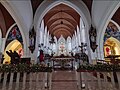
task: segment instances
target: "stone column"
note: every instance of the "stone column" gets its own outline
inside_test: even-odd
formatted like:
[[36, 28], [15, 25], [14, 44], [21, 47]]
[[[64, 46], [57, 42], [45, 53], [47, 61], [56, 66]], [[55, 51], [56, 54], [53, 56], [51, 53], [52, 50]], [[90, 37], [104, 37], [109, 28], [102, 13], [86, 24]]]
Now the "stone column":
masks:
[[4, 52], [5, 45], [6, 39], [7, 38], [2, 38], [1, 41], [2, 39], [1, 43], [1, 47], [0, 51], [3, 52]]

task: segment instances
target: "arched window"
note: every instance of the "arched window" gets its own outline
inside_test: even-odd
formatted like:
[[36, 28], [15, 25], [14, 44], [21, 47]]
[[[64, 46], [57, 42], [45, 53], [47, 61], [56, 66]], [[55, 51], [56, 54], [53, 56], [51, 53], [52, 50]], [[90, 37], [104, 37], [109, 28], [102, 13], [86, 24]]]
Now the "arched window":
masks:
[[43, 42], [44, 32], [44, 21], [42, 19], [40, 30], [40, 44], [45, 42]]
[[44, 39], [43, 43], [44, 41], [44, 46], [45, 46], [47, 42], [46, 43], [47, 39], [47, 27], [45, 27], [44, 34]]
[[106, 29], [104, 36], [104, 43], [108, 38], [113, 37], [120, 41], [120, 32], [115, 24], [111, 22], [110, 21]]
[[67, 39], [68, 51], [71, 51], [72, 50], [71, 43], [71, 38], [69, 36]]
[[85, 31], [85, 27], [84, 23], [82, 19], [80, 19], [80, 28], [81, 38], [81, 42], [85, 42], [84, 43], [86, 42], [86, 36], [85, 38], [86, 34]]
[[53, 52], [56, 52], [56, 45], [57, 44], [53, 43]]

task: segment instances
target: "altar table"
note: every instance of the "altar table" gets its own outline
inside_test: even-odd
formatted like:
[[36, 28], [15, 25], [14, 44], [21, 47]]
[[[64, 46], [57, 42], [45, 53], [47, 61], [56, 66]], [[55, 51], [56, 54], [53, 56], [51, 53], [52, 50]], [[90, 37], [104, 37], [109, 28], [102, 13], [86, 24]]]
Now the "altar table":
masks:
[[65, 57], [66, 58], [62, 57], [64, 58], [61, 57], [59, 58], [51, 58], [51, 59], [53, 62], [53, 69], [55, 65], [55, 61], [56, 63], [60, 63], [61, 67], [61, 68], [65, 68], [65, 64], [69, 63], [70, 62], [72, 66], [70, 67], [73, 68], [73, 64], [75, 59], [72, 57], [69, 58]]

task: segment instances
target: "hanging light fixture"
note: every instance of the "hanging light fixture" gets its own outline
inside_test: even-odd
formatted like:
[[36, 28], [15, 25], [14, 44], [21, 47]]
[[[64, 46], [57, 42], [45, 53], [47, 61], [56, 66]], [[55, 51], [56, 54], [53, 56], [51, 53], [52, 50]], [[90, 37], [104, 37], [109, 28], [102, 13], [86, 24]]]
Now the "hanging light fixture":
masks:
[[61, 21], [61, 24], [63, 24], [63, 21]]

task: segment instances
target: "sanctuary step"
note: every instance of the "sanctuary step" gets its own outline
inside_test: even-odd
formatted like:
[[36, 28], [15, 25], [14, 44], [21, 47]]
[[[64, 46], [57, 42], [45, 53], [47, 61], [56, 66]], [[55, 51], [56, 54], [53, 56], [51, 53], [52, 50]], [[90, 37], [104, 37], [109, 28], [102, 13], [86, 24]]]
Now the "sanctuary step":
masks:
[[77, 85], [76, 77], [75, 72], [76, 71], [71, 70], [73, 71], [67, 70], [69, 71], [54, 71], [52, 75], [52, 85], [51, 90], [78, 90]]

